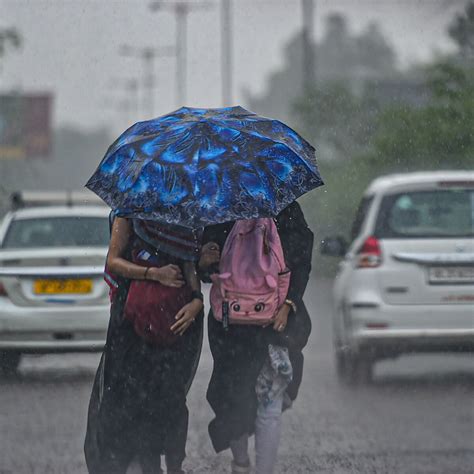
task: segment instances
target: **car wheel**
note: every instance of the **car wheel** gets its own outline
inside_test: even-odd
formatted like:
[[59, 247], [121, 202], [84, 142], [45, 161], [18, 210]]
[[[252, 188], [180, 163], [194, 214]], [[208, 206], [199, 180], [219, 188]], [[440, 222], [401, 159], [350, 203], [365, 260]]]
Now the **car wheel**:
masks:
[[343, 383], [343, 384], [352, 385], [354, 384], [356, 380], [354, 368], [354, 359], [350, 351], [342, 349], [336, 349], [336, 370], [339, 381]]
[[355, 384], [370, 384], [373, 380], [373, 371], [374, 363], [372, 359], [367, 356], [359, 355], [354, 357], [353, 364], [353, 376]]
[[336, 352], [336, 370], [338, 378], [342, 383], [349, 385], [366, 384], [371, 382], [373, 377], [373, 369], [374, 361], [370, 358], [361, 354], [355, 354], [350, 351], [339, 349]]
[[11, 376], [16, 374], [21, 360], [21, 354], [17, 352], [11, 351], [0, 351], [0, 375]]
[[347, 355], [344, 351], [340, 349], [336, 349], [335, 355], [336, 371], [339, 380], [343, 382], [347, 382], [348, 376], [350, 372], [348, 365], [348, 359]]

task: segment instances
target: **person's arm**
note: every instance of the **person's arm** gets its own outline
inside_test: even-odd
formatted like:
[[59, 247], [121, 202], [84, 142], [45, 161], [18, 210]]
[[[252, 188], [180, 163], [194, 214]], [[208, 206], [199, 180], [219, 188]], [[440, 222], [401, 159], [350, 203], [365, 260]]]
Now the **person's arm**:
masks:
[[288, 318], [290, 311], [291, 307], [286, 304], [282, 304], [284, 305], [281, 305], [272, 321], [273, 325], [273, 329], [276, 331], [281, 332], [286, 328], [288, 322]]
[[197, 274], [195, 262], [184, 262], [183, 267], [185, 280], [192, 290], [192, 300], [188, 303], [176, 314], [175, 318], [177, 321], [171, 326], [170, 330], [176, 334], [182, 335], [194, 321], [197, 316], [204, 308], [200, 282]]
[[179, 267], [175, 265], [168, 265], [160, 268], [154, 267], [144, 267], [133, 263], [123, 258], [132, 234], [131, 224], [129, 220], [117, 217], [113, 223], [108, 255], [107, 260], [107, 266], [110, 272], [114, 273], [128, 279], [144, 279], [157, 281], [167, 286], [176, 287], [180, 287], [185, 284]]
[[183, 265], [184, 276], [185, 280], [190, 288], [191, 288], [192, 292], [200, 293], [201, 287], [199, 279], [197, 274], [196, 267], [194, 262], [185, 261]]
[[307, 223], [301, 208], [297, 202], [295, 202], [279, 215], [280, 232], [280, 236], [285, 256], [286, 263], [291, 271], [290, 285], [287, 298], [292, 301], [297, 305], [301, 302], [310, 277], [314, 236]]
[[280, 307], [274, 319], [273, 328], [277, 331], [281, 332], [287, 327], [290, 311], [302, 303], [303, 294], [306, 288], [311, 270], [311, 262], [313, 243], [313, 234], [307, 224], [299, 204], [295, 202], [283, 211], [278, 218], [279, 226], [279, 233], [284, 251], [286, 263], [291, 271], [291, 275], [289, 288], [287, 296], [288, 303], [286, 302]]

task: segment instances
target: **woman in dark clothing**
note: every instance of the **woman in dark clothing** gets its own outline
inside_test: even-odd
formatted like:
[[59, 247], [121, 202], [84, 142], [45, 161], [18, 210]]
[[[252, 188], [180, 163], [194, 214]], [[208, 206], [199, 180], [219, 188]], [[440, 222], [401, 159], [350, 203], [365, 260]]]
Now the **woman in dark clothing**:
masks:
[[[231, 325], [226, 332], [221, 323], [214, 318], [211, 311], [208, 321], [210, 345], [214, 361], [214, 367], [207, 394], [208, 400], [216, 416], [209, 426], [209, 432], [214, 448], [218, 452], [231, 447], [234, 455], [233, 472], [249, 472], [249, 461], [246, 449], [234, 449], [235, 442], [242, 446], [241, 440], [246, 443], [247, 436], [255, 432], [259, 402], [256, 390], [256, 385], [269, 354], [269, 345], [287, 347], [292, 370], [292, 379], [285, 389], [283, 408], [288, 407], [296, 397], [302, 379], [303, 365], [303, 357], [302, 350], [306, 344], [311, 330], [311, 321], [302, 298], [305, 291], [311, 269], [313, 235], [306, 222], [299, 205], [295, 202], [279, 214], [276, 221], [287, 265], [291, 271], [291, 280], [287, 298], [290, 304], [283, 306], [277, 316], [278, 322], [266, 327]], [[204, 236], [203, 256], [200, 263], [201, 272], [211, 263], [219, 258], [217, 249], [222, 249], [228, 234], [232, 228], [233, 222], [206, 228]], [[261, 470], [272, 471], [273, 466]], [[257, 466], [259, 461], [257, 448]], [[279, 408], [281, 416], [281, 403]]]
[[[107, 271], [117, 276], [111, 298], [111, 315], [105, 348], [95, 379], [90, 403], [85, 448], [87, 466], [91, 474], [123, 474], [134, 459], [140, 464], [144, 474], [161, 473], [161, 454], [165, 455], [168, 473], [182, 473], [181, 464], [184, 459], [188, 424], [188, 411], [186, 405], [186, 396], [197, 366], [202, 342], [202, 297], [193, 262], [172, 255], [173, 241], [170, 247], [162, 246], [158, 249], [137, 235], [138, 226], [126, 219], [116, 218], [113, 227], [107, 263]], [[130, 280], [156, 280], [166, 286], [178, 288], [188, 284], [193, 291], [191, 300], [178, 312], [175, 324], [171, 327], [174, 333], [182, 336], [171, 347], [160, 347], [147, 342], [135, 332], [133, 324], [123, 316]], [[144, 267], [132, 262], [131, 255], [146, 251], [155, 258], [153, 267]]]

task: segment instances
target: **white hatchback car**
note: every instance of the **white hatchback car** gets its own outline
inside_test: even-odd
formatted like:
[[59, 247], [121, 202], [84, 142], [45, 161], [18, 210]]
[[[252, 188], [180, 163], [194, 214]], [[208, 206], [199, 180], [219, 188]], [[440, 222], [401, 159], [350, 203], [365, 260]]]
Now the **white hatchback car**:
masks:
[[320, 251], [327, 255], [344, 255], [334, 286], [334, 342], [338, 374], [345, 381], [370, 381], [374, 363], [379, 359], [395, 357], [407, 352], [474, 351], [474, 171], [451, 172], [425, 172], [385, 176], [375, 180], [366, 191], [356, 215], [352, 230], [352, 242], [348, 248], [341, 237], [325, 238]]
[[24, 208], [7, 213], [0, 227], [0, 372], [11, 373], [15, 371], [23, 353], [73, 352], [80, 351], [99, 351], [103, 349], [109, 316], [108, 288], [103, 279], [103, 271], [109, 238], [108, 207], [95, 205], [78, 205], [72, 203], [68, 205]]

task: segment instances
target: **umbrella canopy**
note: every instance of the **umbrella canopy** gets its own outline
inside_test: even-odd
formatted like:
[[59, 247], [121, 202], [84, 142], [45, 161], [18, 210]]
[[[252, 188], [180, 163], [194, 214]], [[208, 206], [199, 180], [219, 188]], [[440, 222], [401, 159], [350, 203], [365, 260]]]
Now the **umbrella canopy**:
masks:
[[102, 161], [86, 186], [98, 195], [120, 216], [144, 219], [154, 219], [193, 228], [234, 220], [274, 216], [304, 193], [323, 184], [316, 162], [314, 148], [293, 130], [279, 121], [262, 117], [238, 107], [214, 109], [181, 108], [174, 112], [152, 120], [137, 123], [124, 132], [110, 147]]

